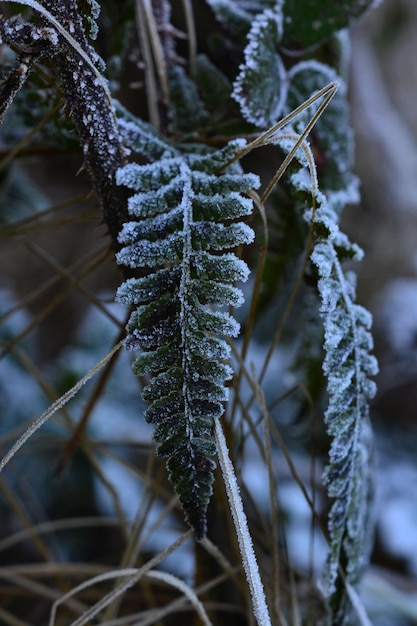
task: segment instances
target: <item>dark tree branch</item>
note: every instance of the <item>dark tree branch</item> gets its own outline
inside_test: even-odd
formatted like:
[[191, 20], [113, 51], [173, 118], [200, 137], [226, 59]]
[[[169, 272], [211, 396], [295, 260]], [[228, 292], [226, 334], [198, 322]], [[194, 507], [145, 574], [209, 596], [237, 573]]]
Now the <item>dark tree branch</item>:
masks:
[[[35, 59], [43, 58], [52, 59], [57, 81], [62, 90], [68, 114], [72, 116], [80, 138], [80, 142], [84, 153], [85, 167], [90, 176], [96, 193], [99, 197], [103, 213], [103, 217], [111, 235], [114, 247], [118, 249], [117, 236], [127, 219], [126, 206], [127, 195], [124, 189], [115, 184], [115, 171], [126, 162], [126, 150], [123, 146], [114, 109], [104, 85], [86, 62], [80, 55], [57, 30], [48, 24], [42, 15], [39, 20], [46, 23], [42, 28], [25, 23], [20, 17], [10, 20], [0, 19], [0, 35], [5, 43], [23, 50], [18, 67], [10, 73], [3, 85], [1, 101], [5, 110], [25, 81]], [[42, 4], [72, 36], [95, 65], [102, 64], [101, 60], [89, 44], [84, 33], [82, 21], [75, 0], [63, 0], [59, 3], [49, 0], [43, 0]]]

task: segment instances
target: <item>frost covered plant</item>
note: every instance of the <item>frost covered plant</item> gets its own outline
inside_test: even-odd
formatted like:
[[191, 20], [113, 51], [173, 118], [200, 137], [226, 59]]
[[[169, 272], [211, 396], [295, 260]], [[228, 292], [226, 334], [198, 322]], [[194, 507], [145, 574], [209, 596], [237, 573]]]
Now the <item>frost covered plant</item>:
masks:
[[[119, 136], [113, 101], [106, 80], [102, 74], [104, 63], [90, 44], [77, 3], [73, 0], [67, 0], [58, 3], [53, 0], [38, 2], [34, 0], [21, 0], [17, 4], [29, 6], [39, 13], [44, 24], [41, 28], [35, 23], [28, 22], [18, 15], [8, 19], [0, 14], [0, 40], [10, 46], [16, 46], [22, 50], [17, 59], [15, 68], [10, 71], [3, 83], [0, 104], [0, 117], [4, 115], [16, 94], [24, 85], [37, 61], [52, 58], [58, 83], [64, 95], [65, 106], [78, 132], [84, 155], [84, 165], [89, 172], [102, 206], [104, 218], [112, 236], [116, 237], [126, 217], [124, 193], [114, 184], [115, 170], [125, 162], [126, 153]], [[91, 26], [98, 16], [99, 5], [94, 0], [86, 3], [85, 14], [89, 19], [91, 37]], [[1, 0], [1, 4], [7, 4], [6, 0]]]
[[242, 292], [232, 284], [247, 279], [249, 270], [245, 262], [225, 250], [254, 241], [254, 232], [239, 219], [252, 213], [252, 201], [242, 194], [260, 185], [257, 176], [237, 172], [218, 175], [216, 171], [227, 162], [227, 156], [241, 145], [230, 145], [228, 150], [200, 157], [178, 153], [169, 154], [148, 165], [129, 164], [118, 171], [117, 182], [137, 192], [128, 199], [130, 220], [125, 224], [119, 236], [122, 248], [117, 255], [118, 263], [133, 268], [146, 268], [145, 277], [128, 279], [118, 290], [117, 298], [120, 302], [137, 307], [132, 314], [127, 327], [126, 348], [143, 351], [132, 367], [137, 376], [154, 375], [143, 391], [143, 397], [150, 405], [145, 414], [147, 421], [156, 424], [154, 436], [159, 456], [168, 457], [167, 466], [191, 526], [195, 529], [197, 538], [202, 539], [206, 534], [206, 512], [212, 490], [214, 464], [210, 457], [214, 456], [213, 420], [223, 414], [223, 403], [229, 397], [224, 382], [232, 377], [232, 371], [227, 362], [231, 351], [223, 337], [238, 335], [240, 325], [226, 312], [213, 311], [211, 307], [240, 306], [243, 300]]
[[[346, 598], [338, 572], [341, 562], [346, 563], [346, 580], [353, 585], [357, 585], [369, 557], [371, 535], [370, 514], [372, 499], [371, 467], [372, 439], [369, 417], [369, 400], [373, 398], [377, 387], [372, 379], [378, 372], [376, 359], [372, 354], [373, 342], [370, 330], [372, 320], [369, 312], [355, 302], [354, 276], [345, 276], [340, 263], [345, 258], [359, 260], [362, 256], [362, 251], [341, 233], [337, 225], [337, 216], [332, 206], [337, 201], [330, 193], [328, 198], [313, 190], [317, 204], [314, 216], [307, 212], [307, 218], [312, 217], [319, 232], [311, 256], [312, 263], [316, 266], [319, 278], [318, 287], [321, 299], [320, 313], [324, 327], [324, 352], [323, 371], [327, 378], [329, 402], [325, 415], [327, 430], [332, 440], [329, 455], [329, 462], [324, 476], [332, 502], [329, 517], [330, 552], [323, 582], [325, 594], [339, 599], [334, 608], [335, 621], [344, 622], [347, 614], [345, 602]], [[295, 175], [293, 181], [296, 187], [311, 189], [309, 182], [303, 176]]]
[[[288, 300], [271, 351], [280, 337], [307, 275], [315, 288], [310, 315], [321, 317], [324, 334], [315, 336], [311, 354], [302, 342], [293, 347], [309, 393], [318, 403], [323, 390], [315, 385], [317, 369], [323, 366], [328, 404], [323, 420], [331, 443], [324, 480], [331, 503], [328, 521], [329, 559], [320, 586], [324, 594], [328, 621], [339, 626], [350, 621], [347, 589], [358, 584], [369, 548], [370, 470], [371, 443], [368, 402], [375, 390], [372, 380], [377, 368], [373, 355], [369, 313], [355, 303], [354, 279], [343, 272], [342, 261], [359, 259], [362, 252], [339, 231], [338, 220], [345, 203], [357, 201], [357, 182], [352, 172], [353, 147], [343, 75], [347, 60], [346, 34], [338, 32], [373, 3], [369, 0], [351, 0], [345, 3], [311, 2], [306, 13], [304, 0], [207, 0], [215, 30], [222, 29], [221, 45], [207, 38], [208, 55], [197, 55], [191, 5], [184, 1], [189, 45], [187, 62], [178, 62], [176, 34], [168, 0], [135, 3], [124, 0], [123, 6], [132, 21], [137, 20], [150, 124], [133, 116], [115, 101], [103, 73], [106, 67], [89, 40], [97, 37], [100, 4], [92, 0], [23, 0], [17, 3], [31, 8], [38, 19], [0, 16], [0, 33], [3, 43], [18, 50], [14, 66], [5, 77], [0, 93], [1, 113], [8, 111], [37, 64], [46, 59], [82, 148], [84, 163], [100, 202], [117, 262], [123, 274], [115, 299], [131, 308], [123, 346], [136, 352], [132, 370], [141, 381], [146, 420], [153, 425], [158, 454], [166, 459], [169, 476], [197, 539], [203, 543], [212, 530], [207, 522], [217, 452], [224, 474], [248, 577], [258, 623], [267, 624], [269, 619], [253, 553], [219, 420], [226, 420], [236, 438], [244, 421], [252, 420], [251, 406], [238, 393], [244, 375], [255, 392], [261, 381], [251, 380], [243, 363], [253, 325], [262, 326], [262, 310], [285, 294]], [[283, 163], [258, 196], [260, 176], [243, 171], [243, 157], [269, 144]], [[240, 330], [233, 311], [244, 303], [239, 283], [248, 280], [250, 265], [256, 275], [240, 361], [235, 371], [231, 363], [231, 347]], [[246, 250], [262, 233], [257, 214], [264, 216], [264, 248], [258, 259]], [[317, 347], [325, 352], [321, 364], [311, 356]], [[299, 335], [305, 329], [294, 312]], [[270, 423], [274, 419], [259, 402]], [[221, 60], [230, 55], [227, 69]], [[119, 37], [128, 40], [128, 28]], [[270, 606], [276, 605], [271, 589]], [[227, 403], [232, 389], [234, 403]]]

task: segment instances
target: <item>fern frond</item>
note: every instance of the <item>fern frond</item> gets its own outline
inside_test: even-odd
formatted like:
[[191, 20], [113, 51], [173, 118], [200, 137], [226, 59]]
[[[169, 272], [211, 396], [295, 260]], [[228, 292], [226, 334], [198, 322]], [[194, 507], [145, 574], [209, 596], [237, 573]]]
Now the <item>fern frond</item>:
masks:
[[206, 126], [210, 119], [209, 114], [199, 96], [198, 91], [194, 82], [186, 73], [183, 67], [179, 65], [176, 65], [171, 68], [169, 75], [170, 99], [169, 114], [171, 131], [190, 133]]
[[[331, 204], [338, 205], [340, 199], [330, 194], [328, 199], [317, 190], [314, 197], [318, 207], [315, 212], [307, 212], [306, 217], [314, 222], [316, 237], [311, 259], [318, 272], [318, 288], [321, 300], [320, 314], [324, 324], [324, 352], [323, 371], [326, 377], [329, 400], [325, 421], [331, 441], [328, 465], [325, 472], [325, 480], [332, 503], [328, 523], [330, 542], [330, 552], [324, 580], [325, 595], [331, 595], [334, 612], [334, 623], [341, 624], [348, 613], [344, 607], [347, 597], [344, 584], [339, 577], [339, 567], [343, 569], [347, 582], [353, 586], [357, 584], [369, 557], [371, 485], [370, 479], [371, 443], [369, 417], [369, 401], [375, 394], [376, 386], [372, 378], [378, 371], [376, 359], [372, 354], [373, 342], [370, 330], [372, 319], [370, 313], [355, 302], [355, 283], [353, 274], [345, 275], [341, 265], [344, 259], [360, 260], [363, 252], [339, 230], [337, 213]], [[310, 182], [300, 174], [291, 177], [299, 190], [311, 190]]]
[[115, 100], [115, 107], [118, 118], [118, 124], [120, 133], [123, 139], [124, 144], [139, 154], [146, 154], [150, 159], [157, 160], [168, 154], [172, 155], [176, 154], [176, 150], [167, 144], [165, 140], [161, 137], [152, 125], [134, 116], [119, 102]]
[[320, 241], [315, 247], [312, 256], [320, 277], [318, 286], [322, 302], [320, 313], [323, 319], [325, 334], [324, 348], [326, 354], [323, 365], [323, 370], [328, 380], [329, 404], [325, 417], [328, 432], [332, 440], [329, 456], [329, 463], [325, 475], [329, 495], [333, 500], [329, 518], [329, 529], [331, 550], [328, 565], [327, 579], [328, 591], [334, 592], [340, 562], [345, 562], [347, 580], [353, 585], [357, 584], [368, 558], [369, 538], [369, 508], [371, 497], [369, 478], [369, 401], [375, 394], [375, 382], [370, 378], [377, 373], [376, 359], [370, 354], [373, 347], [372, 337], [370, 333], [371, 314], [362, 307], [354, 303], [355, 293], [354, 285], [344, 276], [336, 249], [337, 241]]
[[245, 263], [228, 250], [253, 241], [253, 230], [238, 219], [252, 213], [252, 201], [243, 195], [247, 189], [257, 187], [260, 183], [256, 176], [238, 172], [215, 174], [219, 167], [227, 163], [228, 154], [236, 150], [235, 146], [209, 156], [168, 155], [156, 163], [145, 165], [130, 164], [119, 170], [116, 182], [138, 192], [129, 199], [128, 208], [131, 219], [122, 229], [118, 240], [122, 246], [117, 256], [118, 263], [134, 268], [144, 268], [145, 276], [129, 279], [118, 289], [117, 298], [120, 302], [135, 306], [127, 327], [126, 348], [142, 350], [134, 365], [135, 375], [153, 375], [142, 393], [149, 406], [144, 417], [156, 426], [154, 434], [158, 455], [166, 457], [169, 474], [185, 511], [187, 521], [195, 530], [198, 540], [206, 535], [206, 512], [212, 490], [214, 463], [211, 457], [217, 452], [213, 436], [213, 418], [221, 416], [228, 393], [225, 383], [233, 373], [227, 362], [230, 350], [223, 336], [237, 336], [240, 327], [230, 314], [216, 307], [239, 306], [243, 300], [241, 292], [231, 283], [248, 278], [249, 271]]
[[[328, 522], [330, 551], [323, 581], [324, 594], [331, 597], [334, 625], [342, 625], [348, 617], [346, 584], [354, 586], [358, 583], [369, 556], [370, 540], [370, 508], [372, 497], [371, 476], [371, 429], [369, 421], [369, 401], [375, 394], [376, 386], [372, 378], [378, 371], [377, 361], [372, 354], [373, 342], [370, 330], [372, 319], [368, 311], [355, 303], [355, 278], [353, 274], [345, 275], [341, 263], [346, 260], [361, 260], [363, 251], [339, 231], [338, 220], [341, 205], [356, 199], [357, 190], [355, 181], [341, 191], [324, 194], [318, 190], [317, 175], [309, 148], [305, 145], [305, 153], [299, 150], [294, 155], [301, 167], [289, 178], [296, 192], [313, 196], [313, 207], [305, 211], [304, 218], [313, 227], [313, 247], [310, 259], [318, 273], [318, 289], [321, 301], [320, 312], [324, 328], [324, 353], [323, 372], [327, 378], [328, 406], [325, 415], [325, 422], [331, 441], [328, 464], [324, 477], [332, 503]], [[289, 151], [294, 139], [281, 140], [278, 136], [276, 142]]]

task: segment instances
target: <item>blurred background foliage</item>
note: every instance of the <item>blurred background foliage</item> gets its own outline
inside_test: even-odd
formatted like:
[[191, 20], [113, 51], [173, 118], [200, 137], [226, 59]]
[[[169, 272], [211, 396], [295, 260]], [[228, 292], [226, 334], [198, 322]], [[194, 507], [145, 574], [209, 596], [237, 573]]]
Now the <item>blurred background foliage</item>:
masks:
[[[288, 66], [312, 58], [330, 65], [349, 78], [350, 117], [355, 137], [354, 168], [360, 180], [361, 202], [344, 210], [341, 228], [365, 250], [365, 259], [358, 268], [358, 301], [373, 312], [377, 356], [380, 362], [379, 391], [371, 410], [376, 436], [375, 464], [376, 532], [371, 566], [363, 579], [363, 599], [375, 626], [406, 626], [417, 623], [417, 498], [416, 425], [417, 387], [417, 116], [414, 97], [417, 87], [417, 9], [413, 0], [387, 0], [349, 29], [349, 37], [327, 40], [326, 19], [308, 29], [302, 2], [286, 0], [287, 11], [294, 19], [283, 40]], [[0, 130], [0, 429], [2, 452], [6, 451], [28, 424], [72, 385], [122, 337], [127, 312], [112, 302], [120, 277], [98, 204], [85, 170], [77, 136], [50, 65], [39, 65], [18, 95]], [[88, 577], [122, 566], [139, 566], [164, 549], [185, 527], [160, 461], [154, 457], [150, 430], [141, 417], [143, 408], [127, 355], [120, 353], [64, 410], [30, 440], [0, 477], [0, 623], [36, 626], [47, 623], [52, 601]], [[279, 565], [273, 561], [265, 513], [268, 503], [265, 468], [246, 428], [229, 425], [251, 527], [265, 578], [279, 571], [279, 593], [266, 581], [267, 592], [276, 599], [275, 623], [296, 624], [293, 610], [304, 624], [318, 623], [326, 611], [311, 582], [322, 564], [326, 543], [317, 528], [312, 529], [311, 513], [283, 457], [290, 452], [299, 481], [313, 494], [317, 511], [324, 516], [326, 509], [320, 479], [327, 444], [320, 415], [325, 407], [318, 320], [308, 302], [313, 296], [308, 285], [296, 305], [279, 350], [274, 353], [263, 387], [284, 443], [275, 447], [272, 465], [278, 477]], [[254, 131], [239, 117], [235, 101], [226, 98], [242, 58], [237, 41], [244, 40], [248, 25], [245, 13], [230, 37], [216, 20], [208, 3], [192, 3], [200, 57], [193, 73], [206, 109], [190, 96], [172, 118], [161, 105], [157, 118], [163, 133], [199, 132], [210, 143], [215, 135]], [[294, 259], [303, 254], [307, 228], [294, 213], [292, 191], [284, 179], [270, 201], [281, 208], [269, 217], [269, 250], [254, 335], [248, 361], [260, 369], [277, 323], [286, 305], [295, 274]], [[147, 74], [133, 0], [102, 0], [96, 48], [106, 62], [112, 92], [129, 111], [143, 119], [149, 119], [146, 97]], [[249, 601], [241, 572], [225, 572], [206, 548], [187, 542], [163, 565], [186, 580], [214, 585], [203, 596], [216, 624], [246, 624]], [[191, 622], [191, 614], [174, 605], [179, 594], [162, 584], [148, 583], [128, 591], [121, 602], [99, 616], [102, 624], [136, 623], [125, 616], [138, 614], [137, 624]], [[213, 536], [233, 565], [240, 563], [221, 482], [218, 475], [210, 522]], [[172, 23], [179, 32], [164, 32], [167, 51], [175, 37], [175, 55], [188, 60], [191, 42], [177, 33], [188, 33], [186, 3], [172, 2]], [[56, 624], [65, 624], [113, 587], [111, 581], [86, 590], [72, 607], [61, 609]], [[282, 157], [275, 147], [248, 157], [246, 165], [269, 180]], [[7, 46], [0, 46], [2, 76], [13, 66], [15, 55]], [[310, 330], [301, 337], [308, 359], [293, 362], [301, 324]], [[340, 29], [363, 10], [366, 2], [350, 2], [358, 11], [336, 23]], [[333, 173], [318, 160], [319, 171], [330, 189]], [[310, 17], [321, 13], [323, 2], [309, 2]], [[255, 266], [260, 248], [251, 249], [247, 258]], [[2, 4], [5, 14], [21, 12], [21, 8]], [[170, 73], [171, 92], [175, 94], [177, 74]], [[79, 2], [80, 9], [89, 15], [89, 2]], [[309, 95], [309, 89], [299, 95], [301, 101]], [[249, 13], [252, 2], [241, 3]]]

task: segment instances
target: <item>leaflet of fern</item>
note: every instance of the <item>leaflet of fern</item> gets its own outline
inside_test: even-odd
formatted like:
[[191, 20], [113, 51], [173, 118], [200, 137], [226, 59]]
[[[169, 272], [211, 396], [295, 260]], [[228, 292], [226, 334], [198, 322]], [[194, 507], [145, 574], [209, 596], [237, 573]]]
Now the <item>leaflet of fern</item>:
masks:
[[237, 219], [252, 213], [252, 202], [242, 193], [259, 185], [257, 177], [250, 174], [228, 173], [218, 176], [215, 171], [226, 158], [226, 153], [199, 157], [183, 155], [170, 155], [153, 164], [143, 165], [130, 164], [118, 171], [118, 183], [139, 192], [129, 198], [128, 209], [132, 220], [124, 225], [119, 237], [122, 247], [117, 256], [118, 263], [134, 268], [141, 268], [145, 276], [129, 279], [118, 289], [117, 300], [136, 307], [127, 325], [126, 348], [142, 351], [132, 366], [136, 375], [151, 375], [150, 380], [142, 394], [149, 405], [144, 418], [155, 425], [154, 435], [158, 454], [166, 458], [169, 475], [184, 509], [187, 521], [200, 540], [206, 533], [206, 513], [212, 490], [214, 463], [211, 458], [216, 452], [212, 431], [214, 418], [223, 414], [223, 403], [229, 395], [225, 383], [233, 374], [227, 362], [230, 350], [223, 336], [237, 336], [240, 327], [232, 316], [216, 307], [238, 306], [243, 302], [242, 292], [232, 284], [239, 280], [246, 280], [249, 272], [247, 265], [227, 249], [252, 242], [254, 234], [251, 228]]

